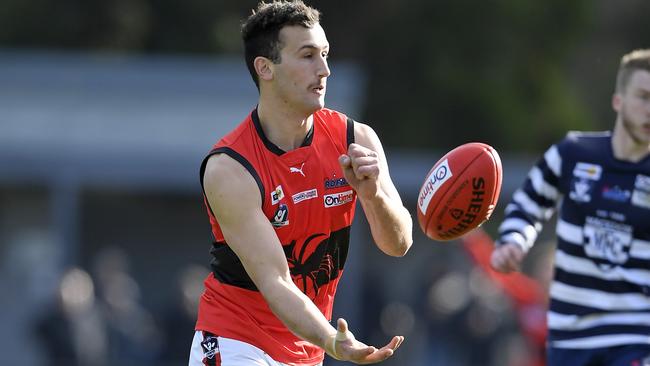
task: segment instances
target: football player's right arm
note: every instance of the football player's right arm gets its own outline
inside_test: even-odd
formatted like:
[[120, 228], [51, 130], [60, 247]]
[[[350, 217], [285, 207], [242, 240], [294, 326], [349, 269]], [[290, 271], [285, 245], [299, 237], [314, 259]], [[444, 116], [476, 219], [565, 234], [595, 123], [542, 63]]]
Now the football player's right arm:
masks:
[[339, 324], [338, 332], [330, 324], [313, 302], [297, 288], [291, 277], [284, 252], [272, 226], [263, 212], [259, 188], [250, 173], [241, 165], [227, 155], [219, 154], [211, 157], [207, 163], [204, 179], [204, 187], [208, 201], [224, 235], [225, 240], [241, 261], [246, 271], [269, 305], [274, 314], [297, 336], [325, 349], [327, 353], [338, 358], [360, 363], [373, 363], [389, 358], [402, 341], [401, 337], [396, 337], [386, 346], [378, 350], [355, 340], [350, 333]]

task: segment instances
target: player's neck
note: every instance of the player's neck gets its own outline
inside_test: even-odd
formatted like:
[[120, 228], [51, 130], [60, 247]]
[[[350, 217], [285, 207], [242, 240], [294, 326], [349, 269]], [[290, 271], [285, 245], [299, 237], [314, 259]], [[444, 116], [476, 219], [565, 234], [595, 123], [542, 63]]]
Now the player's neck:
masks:
[[292, 110], [285, 108], [274, 108], [274, 104], [265, 104], [260, 101], [257, 110], [261, 126], [267, 139], [284, 151], [291, 151], [301, 146], [313, 124], [313, 119], [312, 114], [307, 114], [303, 112]]
[[635, 140], [625, 128], [621, 121], [617, 121], [612, 136], [612, 147], [613, 153], [616, 159], [624, 161], [638, 162], [650, 154], [650, 144], [640, 142]]

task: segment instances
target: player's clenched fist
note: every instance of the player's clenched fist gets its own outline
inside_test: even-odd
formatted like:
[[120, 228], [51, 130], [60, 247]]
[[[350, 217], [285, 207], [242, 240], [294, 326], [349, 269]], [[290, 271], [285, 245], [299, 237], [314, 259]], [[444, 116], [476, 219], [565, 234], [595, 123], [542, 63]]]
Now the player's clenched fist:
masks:
[[349, 146], [347, 155], [340, 155], [339, 162], [343, 170], [346, 179], [359, 195], [363, 197], [371, 197], [376, 195], [379, 186], [378, 179], [381, 169], [381, 163], [377, 153], [369, 149], [358, 144], [353, 143]]

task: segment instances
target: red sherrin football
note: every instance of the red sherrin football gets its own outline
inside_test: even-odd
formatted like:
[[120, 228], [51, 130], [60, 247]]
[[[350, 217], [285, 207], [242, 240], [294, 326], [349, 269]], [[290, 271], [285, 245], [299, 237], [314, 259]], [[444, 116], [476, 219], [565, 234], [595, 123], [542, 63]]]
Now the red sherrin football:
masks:
[[438, 161], [428, 173], [420, 191], [417, 204], [417, 214], [420, 227], [428, 237], [435, 240], [444, 241], [455, 239], [478, 227], [490, 217], [498, 201], [502, 182], [502, 167], [500, 158], [495, 149], [484, 143], [473, 142], [461, 145], [450, 151]]

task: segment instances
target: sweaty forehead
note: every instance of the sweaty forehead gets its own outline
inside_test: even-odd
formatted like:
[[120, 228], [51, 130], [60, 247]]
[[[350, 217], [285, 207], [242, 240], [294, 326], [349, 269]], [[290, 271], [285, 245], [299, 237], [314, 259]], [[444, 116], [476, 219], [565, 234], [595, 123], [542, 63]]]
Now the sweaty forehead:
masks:
[[327, 49], [329, 45], [324, 31], [320, 24], [315, 24], [312, 28], [307, 28], [300, 26], [285, 26], [280, 32], [279, 36], [284, 48], [285, 49], [290, 52], [295, 52], [305, 47], [312, 47], [320, 49]]

